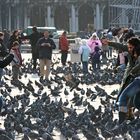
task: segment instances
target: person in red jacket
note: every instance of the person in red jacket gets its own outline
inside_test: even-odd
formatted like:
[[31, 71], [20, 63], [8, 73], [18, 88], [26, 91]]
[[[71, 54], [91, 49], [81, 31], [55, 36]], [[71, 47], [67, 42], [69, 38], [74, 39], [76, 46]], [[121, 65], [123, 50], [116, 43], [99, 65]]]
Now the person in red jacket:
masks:
[[59, 48], [61, 51], [61, 62], [64, 67], [66, 64], [68, 51], [69, 49], [69, 43], [67, 38], [67, 34], [65, 30], [60, 37], [59, 40]]

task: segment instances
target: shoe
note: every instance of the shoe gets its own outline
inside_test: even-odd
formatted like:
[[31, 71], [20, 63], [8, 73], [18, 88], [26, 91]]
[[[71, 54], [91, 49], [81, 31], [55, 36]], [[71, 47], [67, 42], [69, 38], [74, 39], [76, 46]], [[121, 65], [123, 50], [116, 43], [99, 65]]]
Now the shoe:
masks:
[[43, 77], [42, 75], [39, 80], [42, 84], [44, 82]]

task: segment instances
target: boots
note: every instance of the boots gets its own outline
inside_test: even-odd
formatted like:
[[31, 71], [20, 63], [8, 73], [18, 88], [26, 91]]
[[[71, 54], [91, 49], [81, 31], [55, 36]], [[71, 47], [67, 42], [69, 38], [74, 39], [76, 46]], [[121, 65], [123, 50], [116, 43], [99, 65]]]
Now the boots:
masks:
[[126, 118], [126, 113], [122, 112], [119, 112], [119, 124], [120, 124], [124, 122]]

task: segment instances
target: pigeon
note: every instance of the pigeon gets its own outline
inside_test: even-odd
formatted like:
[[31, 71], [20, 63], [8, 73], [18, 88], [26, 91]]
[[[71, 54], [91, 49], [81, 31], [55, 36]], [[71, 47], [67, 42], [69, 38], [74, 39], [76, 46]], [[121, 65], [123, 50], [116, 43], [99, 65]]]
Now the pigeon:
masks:
[[66, 96], [70, 94], [69, 93], [66, 89], [65, 87], [64, 93]]

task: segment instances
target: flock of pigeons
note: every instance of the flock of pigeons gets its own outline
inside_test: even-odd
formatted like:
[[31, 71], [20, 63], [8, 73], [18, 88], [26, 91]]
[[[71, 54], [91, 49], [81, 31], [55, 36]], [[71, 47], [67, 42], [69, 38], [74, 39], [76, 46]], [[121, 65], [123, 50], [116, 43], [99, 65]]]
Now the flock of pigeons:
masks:
[[[23, 66], [19, 81], [14, 85], [10, 84], [11, 73], [12, 75], [10, 67], [5, 68], [6, 73], [4, 77], [5, 81], [5, 85], [0, 89], [3, 100], [4, 105], [1, 111], [1, 119], [0, 140], [58, 140], [57, 134], [63, 136], [60, 140], [104, 140], [128, 140], [130, 139], [139, 140], [140, 132], [139, 133], [140, 123], [139, 116], [133, 121], [126, 121], [119, 126], [118, 121], [114, 114], [117, 114], [118, 110], [114, 103], [117, 96], [118, 90], [113, 90], [110, 94], [105, 91], [102, 87], [108, 85], [120, 84], [123, 74], [122, 72], [115, 74], [113, 68], [116, 57], [108, 60], [108, 62], [102, 65], [102, 69], [96, 72], [92, 72], [91, 66], [89, 69], [89, 73], [83, 76], [82, 72], [81, 67], [79, 63], [70, 63], [70, 61], [66, 67], [60, 67], [60, 59], [54, 60], [52, 64], [51, 69], [50, 83], [46, 84], [40, 83], [38, 79], [28, 78], [34, 72], [32, 72], [30, 60], [26, 61]], [[71, 75], [71, 80], [66, 80], [65, 76], [69, 74]], [[39, 74], [39, 67], [36, 72]]]

